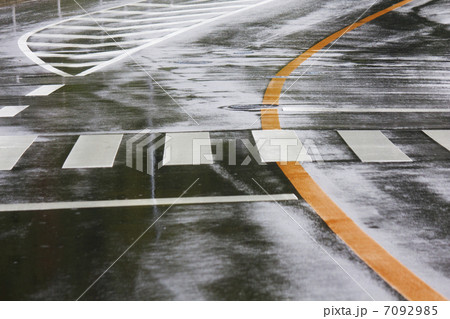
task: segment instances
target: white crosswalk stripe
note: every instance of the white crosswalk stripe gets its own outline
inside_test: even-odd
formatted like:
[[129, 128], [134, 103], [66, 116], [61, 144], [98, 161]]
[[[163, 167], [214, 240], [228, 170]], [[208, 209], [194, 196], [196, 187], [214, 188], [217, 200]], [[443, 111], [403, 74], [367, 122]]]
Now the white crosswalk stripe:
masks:
[[252, 133], [262, 161], [267, 163], [272, 162], [303, 162], [305, 161], [310, 162], [312, 161], [311, 157], [307, 154], [307, 150], [303, 146], [301, 142], [294, 131], [284, 130], [266, 130], [260, 131], [254, 130]]
[[0, 136], [0, 170], [11, 170], [19, 160], [25, 152], [31, 145], [35, 140], [38, 136]]
[[424, 130], [423, 132], [426, 134], [435, 141], [441, 145], [445, 148], [450, 151], [450, 130]]
[[44, 85], [28, 93], [26, 96], [47, 96], [64, 86], [65, 85]]
[[208, 132], [195, 132], [193, 133], [167, 133], [165, 140], [163, 162], [163, 166], [186, 165], [214, 164], [210, 136]]
[[84, 135], [80, 136], [66, 160], [63, 166], [64, 169], [75, 168], [89, 168], [112, 167], [121, 142], [124, 135], [120, 134], [116, 135], [111, 134], [109, 135]]
[[29, 106], [27, 105], [23, 105], [25, 106], [0, 106], [0, 117], [13, 117], [24, 110]]
[[338, 131], [342, 138], [360, 159], [363, 162], [408, 162], [413, 161], [405, 154], [386, 137], [381, 131], [369, 130], [355, 130], [353, 131]]
[[[31, 60], [47, 70], [63, 76], [84, 76], [101, 69], [131, 55], [136, 52], [206, 24], [270, 2], [275, 0], [243, 0], [239, 1], [207, 1], [200, 3], [174, 4], [155, 4], [148, 1], [139, 1], [129, 4], [121, 5], [59, 21], [30, 32], [22, 36], [19, 40], [19, 47]], [[54, 51], [55, 48], [65, 48], [64, 53]], [[83, 53], [77, 51], [81, 47], [89, 50]], [[84, 35], [88, 30], [90, 35]], [[99, 23], [106, 23], [104, 27]], [[102, 48], [102, 52], [95, 50]]]

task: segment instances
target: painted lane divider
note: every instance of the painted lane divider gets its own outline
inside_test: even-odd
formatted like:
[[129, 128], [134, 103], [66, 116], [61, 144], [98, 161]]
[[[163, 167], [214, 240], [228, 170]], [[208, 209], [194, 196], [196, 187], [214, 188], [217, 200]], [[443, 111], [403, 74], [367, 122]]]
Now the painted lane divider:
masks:
[[[277, 161], [277, 164], [302, 197], [316, 212], [328, 226], [334, 232], [372, 269], [386, 282], [394, 289], [407, 299], [418, 301], [443, 301], [447, 299], [432, 288], [401, 263], [368, 235], [350, 218], [334, 202], [319, 186], [298, 162], [289, 162], [285, 164]], [[413, 0], [405, 0], [369, 16], [337, 32], [323, 40], [306, 51], [283, 68], [270, 82], [265, 92], [263, 104], [270, 105], [278, 105], [285, 79], [279, 76], [288, 76], [307, 59], [330, 43], [346, 33], [360, 26], [412, 1]], [[281, 127], [277, 109], [261, 109], [261, 125], [264, 130], [281, 130]]]
[[301, 162], [305, 161], [310, 162], [312, 161], [311, 157], [307, 154], [307, 149], [303, 147], [301, 142], [294, 131], [284, 130], [278, 130], [262, 131], [254, 130], [252, 133], [262, 161], [266, 163], [273, 162], [280, 162], [297, 161]]
[[411, 162], [412, 160], [406, 155], [385, 136], [381, 131], [367, 130], [361, 130], [343, 131], [341, 130], [337, 132], [358, 157], [363, 162]]
[[58, 210], [77, 209], [100, 208], [123, 207], [155, 206], [170, 205], [183, 205], [206, 204], [229, 203], [263, 202], [298, 200], [297, 195], [288, 193], [289, 194], [257, 195], [218, 196], [202, 197], [161, 198], [136, 199], [126, 200], [114, 200], [92, 201], [64, 202], [40, 203], [0, 204], [0, 212], [40, 211], [45, 210]]
[[12, 117], [16, 116], [19, 113], [26, 109], [29, 105], [26, 105], [22, 106], [0, 106], [0, 117]]
[[80, 136], [63, 165], [63, 169], [76, 168], [89, 168], [112, 167], [121, 142], [124, 135], [120, 134], [115, 135], [111, 134], [109, 135], [84, 135]]
[[450, 130], [424, 130], [423, 132], [436, 142], [445, 148], [450, 151]]
[[64, 86], [64, 84], [60, 84], [62, 85], [44, 85], [32, 91], [25, 96], [47, 96]]
[[38, 136], [0, 136], [0, 170], [11, 170], [19, 160], [25, 152], [31, 145], [35, 140]]

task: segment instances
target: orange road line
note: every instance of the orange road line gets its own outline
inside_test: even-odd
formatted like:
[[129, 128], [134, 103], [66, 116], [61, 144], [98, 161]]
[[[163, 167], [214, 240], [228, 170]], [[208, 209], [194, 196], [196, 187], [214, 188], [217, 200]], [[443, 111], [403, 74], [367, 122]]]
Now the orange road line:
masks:
[[385, 9], [360, 20], [338, 31], [319, 42], [310, 48], [288, 64], [276, 74], [277, 77], [272, 78], [265, 92], [263, 100], [263, 105], [278, 105], [282, 90], [286, 79], [284, 78], [279, 78], [280, 76], [284, 77], [288, 76], [309, 58], [329, 44], [342, 36], [346, 33], [351, 31], [383, 15], [412, 1], [413, 0], [403, 0]]
[[[448, 300], [429, 286], [395, 258], [367, 234], [349, 217], [333, 201], [320, 187], [298, 162], [292, 162], [284, 163], [278, 162], [277, 164], [291, 183], [302, 197], [316, 212], [334, 233], [335, 233], [372, 269], [393, 288], [408, 300], [419, 301], [442, 301]], [[261, 113], [262, 127], [265, 130], [272, 130], [281, 129], [277, 109], [263, 109]]]
[[[360, 228], [319, 186], [298, 162], [283, 163], [279, 162], [277, 164], [302, 197], [316, 212], [328, 226], [336, 234], [373, 270], [386, 282], [406, 299], [416, 301], [443, 301], [448, 300], [428, 285], [388, 252]], [[340, 36], [374, 19], [413, 0], [404, 0], [388, 8], [363, 19], [347, 28], [341, 30], [323, 40], [295, 59], [280, 71], [276, 76], [287, 76], [309, 57], [322, 48]], [[273, 78], [266, 91], [263, 104], [278, 104], [285, 78]], [[261, 109], [261, 124], [263, 130], [274, 130], [281, 129], [278, 113], [277, 109]]]

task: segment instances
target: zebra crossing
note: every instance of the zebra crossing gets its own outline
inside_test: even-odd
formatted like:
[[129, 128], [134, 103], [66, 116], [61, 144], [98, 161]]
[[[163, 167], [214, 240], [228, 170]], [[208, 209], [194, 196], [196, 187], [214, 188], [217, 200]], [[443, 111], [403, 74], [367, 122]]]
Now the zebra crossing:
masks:
[[173, 4], [158, 4], [145, 0], [109, 8], [69, 18], [26, 33], [18, 40], [19, 48], [34, 62], [47, 70], [62, 76], [84, 76], [110, 65], [127, 57], [134, 53], [161, 42], [204, 25], [215, 21], [267, 3], [274, 0], [255, 0], [207, 1], [199, 3]]
[[[213, 145], [218, 145], [208, 132], [181, 132], [177, 133], [166, 133], [162, 149], [163, 153], [162, 166], [179, 166], [212, 165], [222, 161], [216, 157], [218, 150], [213, 151]], [[125, 149], [124, 134], [88, 134], [79, 136], [61, 167], [63, 169], [112, 168], [116, 162], [116, 158], [120, 148]], [[412, 162], [413, 160], [379, 130], [356, 130], [354, 131], [335, 131], [341, 138], [342, 144], [346, 145], [348, 152], [353, 152], [361, 163], [383, 163]], [[281, 162], [290, 161], [313, 162], [318, 160], [312, 155], [309, 148], [304, 146], [294, 131], [286, 130], [252, 130], [251, 134], [254, 140], [250, 142], [255, 148], [262, 163]], [[24, 136], [0, 136], [0, 171], [6, 171], [12, 170], [39, 136], [35, 135], [26, 135]], [[425, 130], [421, 132], [428, 137], [427, 142], [439, 145], [444, 153], [450, 151], [450, 130]], [[247, 148], [248, 155], [255, 157], [251, 148]], [[238, 140], [233, 140], [235, 146]]]

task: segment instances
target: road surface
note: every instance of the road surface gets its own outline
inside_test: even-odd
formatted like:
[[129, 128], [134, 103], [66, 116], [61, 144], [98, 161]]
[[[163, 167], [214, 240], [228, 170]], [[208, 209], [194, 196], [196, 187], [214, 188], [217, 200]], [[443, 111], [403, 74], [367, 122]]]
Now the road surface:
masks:
[[[263, 110], [277, 111], [282, 137], [303, 147], [302, 168], [359, 229], [441, 297], [450, 298], [450, 161], [450, 127], [449, 2], [444, 0], [413, 0], [353, 30], [344, 29], [401, 1], [230, 0], [118, 1], [97, 0], [25, 1], [0, 7], [0, 93], [0, 300], [411, 300], [372, 266], [320, 214], [290, 179], [275, 162], [298, 160], [291, 151], [284, 155], [258, 144], [277, 139], [270, 130], [262, 130]], [[293, 60], [340, 29], [347, 31], [284, 74], [278, 74]], [[269, 84], [284, 82], [276, 99], [264, 99]]]

